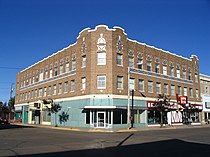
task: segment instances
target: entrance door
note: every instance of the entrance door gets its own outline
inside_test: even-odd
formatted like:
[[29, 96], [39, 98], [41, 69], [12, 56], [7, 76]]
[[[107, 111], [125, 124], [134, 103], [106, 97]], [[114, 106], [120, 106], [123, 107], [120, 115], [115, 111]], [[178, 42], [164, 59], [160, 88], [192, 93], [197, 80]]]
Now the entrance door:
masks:
[[100, 128], [104, 128], [105, 126], [105, 121], [106, 117], [105, 114], [106, 116], [105, 112], [97, 112], [97, 127]]

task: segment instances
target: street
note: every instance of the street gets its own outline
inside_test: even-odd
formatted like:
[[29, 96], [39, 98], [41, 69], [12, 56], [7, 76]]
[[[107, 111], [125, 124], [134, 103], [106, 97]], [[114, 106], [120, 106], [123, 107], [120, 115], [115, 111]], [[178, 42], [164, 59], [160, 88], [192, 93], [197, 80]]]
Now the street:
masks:
[[202, 155], [209, 156], [210, 152], [210, 127], [193, 127], [177, 129], [163, 129], [148, 131], [117, 133], [106, 133], [84, 132], [63, 130], [59, 130], [50, 128], [44, 128], [10, 125], [5, 126], [0, 126], [0, 156], [30, 156], [34, 157], [43, 156], [49, 157], [54, 156], [58, 157], [71, 156], [85, 156], [89, 157], [98, 156], [141, 156], [145, 157], [162, 156], [200, 156]]

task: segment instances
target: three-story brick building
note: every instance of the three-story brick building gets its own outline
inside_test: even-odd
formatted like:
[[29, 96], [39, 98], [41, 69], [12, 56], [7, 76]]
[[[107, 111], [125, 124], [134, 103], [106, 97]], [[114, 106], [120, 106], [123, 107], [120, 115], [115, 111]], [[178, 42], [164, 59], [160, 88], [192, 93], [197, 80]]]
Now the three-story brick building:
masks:
[[[193, 122], [200, 122], [201, 101], [200, 94], [199, 64], [198, 59], [195, 55], [187, 58], [135, 41], [128, 39], [127, 35], [123, 29], [119, 27], [115, 27], [111, 29], [104, 25], [100, 25], [93, 29], [87, 28], [80, 32], [76, 42], [68, 47], [61, 50], [21, 71], [17, 74], [16, 89], [16, 99], [15, 103], [16, 113], [16, 119], [21, 118], [23, 123], [36, 123], [54, 125], [54, 115], [49, 116], [48, 111], [45, 104], [43, 104], [43, 100], [52, 100], [62, 106], [62, 108], [57, 115], [57, 124], [73, 127], [104, 128], [124, 128], [129, 126], [130, 109], [132, 109], [132, 114], [133, 122], [135, 127], [149, 125], [159, 123], [158, 119], [160, 115], [154, 108], [153, 103], [157, 98], [157, 95], [163, 93], [171, 96], [171, 108], [170, 113], [166, 117], [170, 123], [182, 123], [183, 113], [180, 109], [184, 108], [177, 103], [177, 96], [188, 96], [188, 103], [196, 109], [192, 111], [194, 115]], [[63, 115], [68, 115], [68, 119], [64, 122], [61, 117]], [[134, 89], [134, 97], [131, 97], [130, 90]], [[132, 100], [134, 106], [130, 106]]]

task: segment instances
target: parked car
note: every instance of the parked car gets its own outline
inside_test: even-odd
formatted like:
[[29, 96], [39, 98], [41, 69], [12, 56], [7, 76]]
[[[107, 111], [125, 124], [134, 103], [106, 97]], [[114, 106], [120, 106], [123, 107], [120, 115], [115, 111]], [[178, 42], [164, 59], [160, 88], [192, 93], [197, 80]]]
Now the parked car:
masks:
[[0, 117], [0, 124], [9, 124], [9, 123], [8, 119]]

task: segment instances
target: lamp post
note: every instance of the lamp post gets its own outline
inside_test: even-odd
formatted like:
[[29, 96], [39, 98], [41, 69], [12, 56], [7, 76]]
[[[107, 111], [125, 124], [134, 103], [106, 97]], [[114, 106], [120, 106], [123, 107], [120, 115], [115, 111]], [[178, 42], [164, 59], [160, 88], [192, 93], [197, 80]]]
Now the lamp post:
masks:
[[128, 67], [128, 99], [127, 112], [127, 121], [128, 129], [130, 129], [131, 120], [130, 117], [131, 113], [130, 115], [130, 85], [129, 87], [130, 81], [130, 67]]

